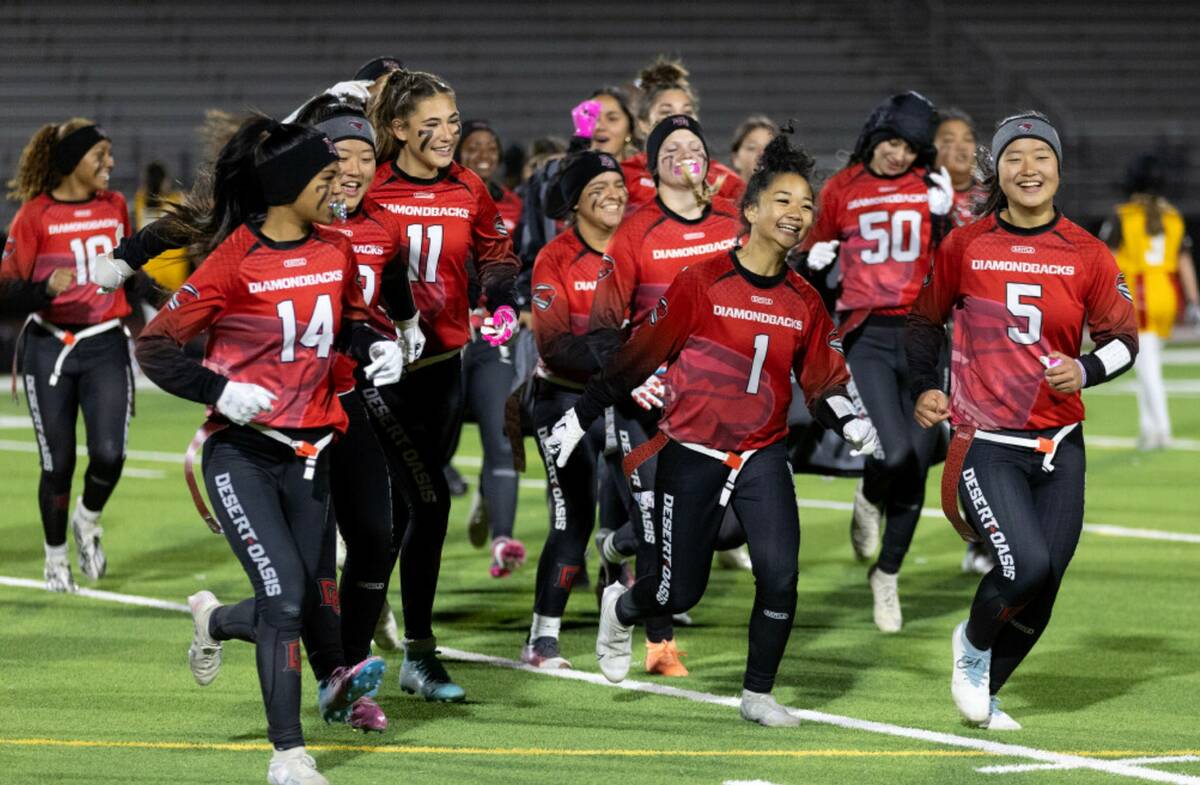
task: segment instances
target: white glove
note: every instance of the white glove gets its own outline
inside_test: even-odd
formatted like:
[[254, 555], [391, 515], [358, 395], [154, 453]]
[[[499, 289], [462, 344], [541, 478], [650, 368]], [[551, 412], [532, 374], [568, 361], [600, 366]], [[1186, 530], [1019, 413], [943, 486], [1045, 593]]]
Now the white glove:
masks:
[[855, 419], [848, 422], [843, 428], [842, 436], [852, 447], [850, 454], [854, 456], [867, 455], [874, 452], [877, 440], [876, 431], [873, 425], [869, 419]]
[[133, 276], [135, 271], [123, 260], [114, 257], [111, 251], [92, 258], [92, 278], [99, 288], [99, 294], [110, 294], [120, 288], [129, 277]]
[[928, 193], [928, 204], [931, 215], [938, 216], [943, 216], [949, 213], [954, 203], [954, 191], [950, 175], [945, 167], [941, 167], [938, 172], [930, 172], [928, 176], [931, 183]]
[[228, 381], [216, 404], [217, 411], [237, 425], [246, 425], [261, 413], [273, 411], [272, 403], [277, 396], [257, 384]]
[[382, 340], [369, 345], [369, 356], [374, 361], [363, 369], [364, 376], [377, 387], [396, 383], [401, 379], [405, 363], [404, 358], [405, 352], [398, 341], [390, 340]]
[[574, 450], [585, 434], [574, 408], [570, 408], [552, 427], [550, 435], [546, 437], [543, 446], [548, 458], [554, 459], [557, 467], [561, 468], [565, 466]]
[[405, 353], [404, 362], [409, 365], [420, 357], [425, 345], [426, 339], [419, 325], [420, 317], [419, 311], [411, 319], [394, 322], [400, 333], [400, 340]]
[[370, 96], [369, 89], [372, 83], [372, 80], [351, 80], [337, 83], [326, 90], [325, 94], [339, 97], [340, 98], [350, 98], [362, 102], [365, 106], [370, 100]]
[[836, 260], [839, 241], [835, 241], [818, 242], [813, 245], [809, 252], [807, 260], [807, 265], [810, 270], [818, 271], [826, 268]]
[[647, 378], [645, 382], [631, 391], [631, 398], [642, 408], [649, 411], [655, 408], [662, 408], [664, 404], [665, 393], [666, 389], [661, 377], [656, 372]]

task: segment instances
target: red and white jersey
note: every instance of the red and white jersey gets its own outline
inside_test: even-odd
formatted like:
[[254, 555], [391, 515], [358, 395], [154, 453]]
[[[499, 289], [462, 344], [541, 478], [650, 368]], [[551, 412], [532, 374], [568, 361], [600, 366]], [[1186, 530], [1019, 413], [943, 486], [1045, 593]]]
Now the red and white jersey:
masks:
[[737, 452], [764, 447], [787, 437], [787, 411], [792, 398], [791, 378], [793, 374], [813, 407], [829, 394], [844, 394], [849, 377], [832, 322], [816, 290], [790, 269], [772, 278], [753, 275], [737, 264], [732, 251], [694, 266], [681, 273], [660, 300], [642, 328], [622, 348], [606, 372], [605, 379], [618, 379], [621, 389], [632, 389], [663, 363], [670, 363], [664, 380], [667, 392], [660, 428], [676, 441], [697, 443], [714, 449]]
[[369, 194], [363, 201], [359, 209], [344, 222], [323, 226], [326, 230], [344, 235], [350, 240], [355, 259], [357, 272], [356, 279], [362, 291], [372, 325], [386, 334], [395, 334], [394, 322], [382, 304], [380, 296], [380, 286], [385, 268], [402, 251], [405, 237], [403, 222], [376, 202]]
[[667, 209], [658, 198], [642, 206], [623, 220], [608, 245], [598, 277], [598, 284], [588, 329], [622, 329], [627, 321], [634, 328], [640, 325], [681, 271], [711, 258], [724, 256], [737, 245], [742, 226], [739, 212], [733, 202], [717, 197], [697, 219], [684, 219]]
[[540, 251], [534, 263], [531, 283], [532, 325], [539, 356], [537, 373], [544, 378], [559, 378], [582, 384], [587, 382], [591, 374], [581, 366], [590, 365], [577, 355], [581, 348], [567, 339], [586, 335], [597, 286], [597, 276], [603, 264], [603, 254], [587, 245], [576, 228], [559, 235]]
[[504, 226], [510, 237], [514, 235], [523, 211], [523, 201], [514, 191], [504, 186], [499, 186], [500, 198], [495, 200], [496, 206]]
[[[646, 203], [654, 201], [657, 195], [657, 191], [653, 176], [648, 170], [646, 152], [640, 152], [621, 162], [628, 193], [627, 213]], [[716, 183], [718, 178], [724, 178], [716, 196], [738, 203], [745, 191], [746, 184], [733, 170], [718, 161], [710, 159], [706, 181], [710, 186]]]
[[433, 179], [410, 178], [390, 161], [379, 166], [369, 195], [401, 221], [414, 301], [421, 315], [421, 327], [427, 340], [424, 357], [430, 357], [461, 348], [470, 338], [467, 262], [474, 261], [486, 292], [490, 280], [514, 279], [520, 268], [508, 232], [487, 187], [476, 174], [454, 162]]
[[165, 335], [181, 346], [205, 329], [209, 330], [203, 365], [234, 381], [258, 384], [277, 396], [273, 410], [256, 418], [253, 422], [275, 428], [309, 429], [330, 427], [344, 432], [348, 420], [335, 394], [332, 370], [337, 353], [333, 344], [344, 322], [369, 320], [361, 289], [355, 282], [357, 270], [349, 239], [319, 226], [303, 241], [276, 243], [248, 225], [243, 225], [220, 244], [143, 331], [143, 337]]
[[953, 204], [950, 217], [955, 227], [965, 226], [975, 222], [979, 218], [978, 211], [985, 204], [988, 197], [988, 189], [980, 182], [974, 181], [972, 185], [963, 191], [954, 190]]
[[931, 226], [925, 170], [916, 168], [896, 177], [878, 177], [860, 163], [837, 172], [820, 191], [818, 217], [804, 244], [805, 250], [817, 242], [839, 240], [838, 258], [841, 268], [841, 293], [836, 306], [838, 311], [869, 310], [886, 314], [904, 314], [915, 299], [931, 263]]
[[1121, 335], [1136, 345], [1136, 319], [1129, 292], [1108, 247], [1061, 214], [1051, 224], [1030, 231], [1014, 227], [991, 215], [969, 226], [953, 230], [938, 248], [932, 274], [912, 309], [914, 315], [939, 326], [951, 315], [954, 323], [952, 352], [951, 421], [986, 429], [1036, 430], [1083, 421], [1085, 411], [1080, 393], [1059, 394], [1046, 383], [1040, 357], [1056, 350], [1072, 358], [1079, 355], [1084, 323], [1098, 347]]
[[55, 325], [89, 325], [127, 316], [131, 310], [123, 290], [101, 295], [92, 279], [93, 259], [111, 251], [130, 230], [125, 198], [117, 192], [99, 191], [86, 202], [61, 202], [44, 193], [24, 204], [13, 219], [0, 267], [0, 276], [43, 282], [55, 269], [66, 268], [75, 271], [75, 284], [56, 297], [50, 305], [39, 313], [42, 318]]

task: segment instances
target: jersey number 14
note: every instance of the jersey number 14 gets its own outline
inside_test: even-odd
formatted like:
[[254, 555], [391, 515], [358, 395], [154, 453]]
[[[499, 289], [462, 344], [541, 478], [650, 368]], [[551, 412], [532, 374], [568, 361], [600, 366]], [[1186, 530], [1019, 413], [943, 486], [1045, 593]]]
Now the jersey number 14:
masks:
[[[334, 339], [333, 309], [330, 294], [319, 294], [315, 302], [313, 312], [299, 341], [302, 346], [315, 350], [318, 358], [328, 358]], [[290, 299], [277, 303], [277, 313], [282, 323], [282, 346], [280, 361], [286, 363], [294, 362], [297, 327], [294, 302]]]

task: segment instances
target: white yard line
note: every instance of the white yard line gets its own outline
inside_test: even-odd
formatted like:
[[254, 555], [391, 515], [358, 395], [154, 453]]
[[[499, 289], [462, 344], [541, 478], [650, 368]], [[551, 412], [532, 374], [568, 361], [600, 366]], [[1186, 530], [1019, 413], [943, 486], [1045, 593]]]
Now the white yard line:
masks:
[[[1020, 773], [1033, 771], [1062, 770], [1076, 769], [1074, 765], [1060, 764], [1022, 764], [1020, 765], [1008, 765], [988, 766], [976, 768], [977, 773], [994, 774], [1001, 774]], [[1177, 756], [1157, 756], [1116, 759], [1111, 762], [1138, 766], [1143, 765], [1165, 763], [1169, 764], [1195, 762], [1200, 761], [1200, 756], [1190, 755], [1181, 755]]]
[[[807, 710], [788, 708], [790, 712], [803, 720], [864, 732], [903, 738], [995, 755], [1026, 759], [1071, 769], [1088, 769], [1133, 779], [1177, 785], [1200, 785], [1200, 778], [1146, 768], [1127, 762], [1096, 759], [1005, 743]], [[678, 688], [662, 684], [627, 680], [618, 684], [609, 683], [601, 674], [574, 670], [541, 670], [513, 660], [443, 647], [439, 650], [449, 659], [523, 671], [533, 674], [589, 683], [596, 686], [644, 693], [730, 708], [739, 707], [739, 698]], [[79, 596], [117, 603], [190, 613], [186, 605], [142, 596], [81, 589]], [[44, 584], [38, 581], [0, 576], [0, 584], [13, 587], [45, 590]]]

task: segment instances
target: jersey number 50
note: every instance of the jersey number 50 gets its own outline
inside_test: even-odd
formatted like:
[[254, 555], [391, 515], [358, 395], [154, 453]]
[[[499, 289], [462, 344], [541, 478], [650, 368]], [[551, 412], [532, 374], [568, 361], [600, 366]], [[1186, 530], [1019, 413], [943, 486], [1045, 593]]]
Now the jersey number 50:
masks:
[[899, 210], [895, 212], [875, 211], [864, 213], [859, 216], [859, 231], [864, 240], [874, 243], [874, 247], [862, 251], [861, 260], [867, 264], [880, 264], [890, 259], [896, 262], [908, 263], [916, 261], [920, 254], [921, 246], [921, 213], [914, 210]]

